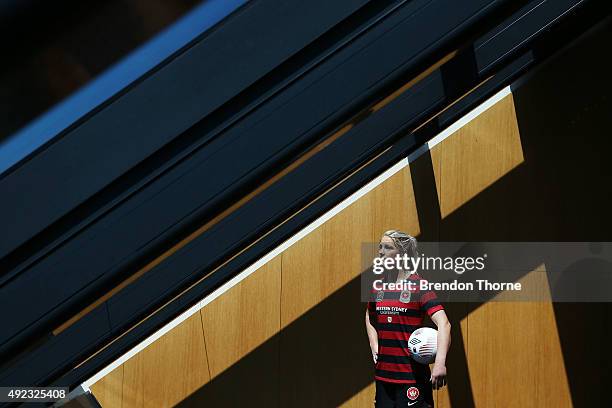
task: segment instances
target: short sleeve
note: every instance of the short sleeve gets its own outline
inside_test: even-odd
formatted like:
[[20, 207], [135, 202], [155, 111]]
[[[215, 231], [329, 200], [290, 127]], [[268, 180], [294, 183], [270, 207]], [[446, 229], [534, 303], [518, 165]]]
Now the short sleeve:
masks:
[[375, 302], [371, 302], [371, 301], [367, 303], [367, 310], [369, 311], [370, 315], [372, 315], [374, 314], [376, 310], [375, 309]]
[[430, 316], [436, 312], [445, 309], [439, 301], [434, 291], [426, 291], [421, 294], [419, 301], [421, 310], [425, 312]]

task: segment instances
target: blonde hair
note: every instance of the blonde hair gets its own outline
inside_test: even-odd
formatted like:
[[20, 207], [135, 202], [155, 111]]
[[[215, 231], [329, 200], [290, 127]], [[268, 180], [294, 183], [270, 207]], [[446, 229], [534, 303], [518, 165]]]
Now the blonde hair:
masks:
[[389, 230], [384, 232], [383, 236], [386, 236], [392, 239], [395, 245], [401, 254], [406, 254], [411, 257], [415, 257], [418, 256], [417, 240], [412, 236], [408, 234], [398, 230]]

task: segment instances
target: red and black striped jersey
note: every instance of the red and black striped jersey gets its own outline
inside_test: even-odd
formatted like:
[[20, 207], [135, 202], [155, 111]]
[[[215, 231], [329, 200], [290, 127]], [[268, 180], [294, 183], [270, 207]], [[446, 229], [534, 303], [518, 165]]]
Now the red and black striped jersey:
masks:
[[409, 278], [414, 281], [416, 289], [411, 291], [389, 290], [375, 293], [376, 301], [368, 302], [368, 307], [370, 322], [376, 329], [378, 337], [378, 358], [376, 366], [375, 378], [379, 380], [396, 383], [413, 383], [417, 382], [415, 378], [422, 378], [429, 367], [418, 363], [411, 358], [408, 343], [409, 338], [413, 331], [421, 327], [426, 313], [430, 316], [443, 308], [433, 291], [419, 292], [418, 287], [418, 281], [422, 278], [416, 274], [412, 274]]

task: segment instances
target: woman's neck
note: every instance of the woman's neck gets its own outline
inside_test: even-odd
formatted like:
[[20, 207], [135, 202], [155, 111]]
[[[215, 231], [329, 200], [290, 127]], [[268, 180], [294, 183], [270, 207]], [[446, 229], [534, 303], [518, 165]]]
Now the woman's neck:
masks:
[[410, 273], [408, 272], [410, 271], [399, 270], [398, 273], [396, 281], [396, 283], [400, 283], [400, 282], [408, 279]]

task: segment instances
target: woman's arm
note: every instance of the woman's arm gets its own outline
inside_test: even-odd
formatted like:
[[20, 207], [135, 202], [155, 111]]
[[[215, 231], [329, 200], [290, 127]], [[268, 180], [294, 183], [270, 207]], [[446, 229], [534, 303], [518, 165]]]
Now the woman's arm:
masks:
[[374, 363], [377, 364], [378, 350], [378, 337], [377, 332], [370, 322], [369, 311], [366, 306], [365, 320], [366, 330], [368, 337]]
[[446, 369], [446, 359], [451, 340], [450, 335], [451, 325], [444, 310], [439, 310], [432, 315], [431, 318], [436, 325], [438, 330], [437, 343], [437, 352], [431, 376], [432, 387], [435, 389], [443, 387], [446, 383], [447, 370]]

